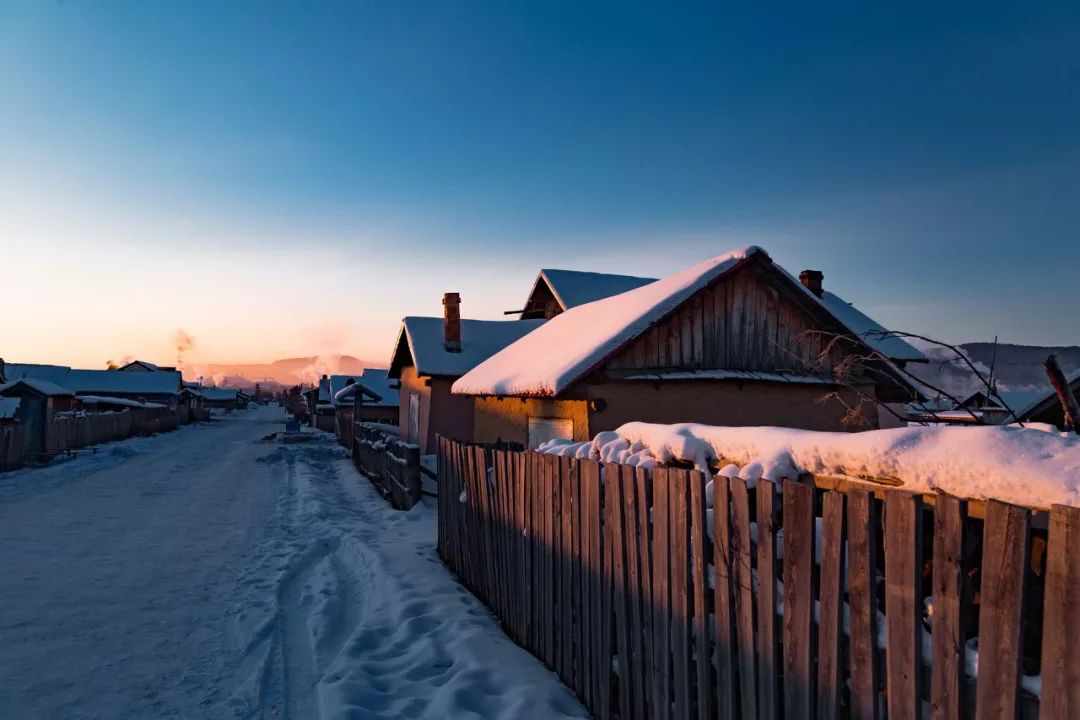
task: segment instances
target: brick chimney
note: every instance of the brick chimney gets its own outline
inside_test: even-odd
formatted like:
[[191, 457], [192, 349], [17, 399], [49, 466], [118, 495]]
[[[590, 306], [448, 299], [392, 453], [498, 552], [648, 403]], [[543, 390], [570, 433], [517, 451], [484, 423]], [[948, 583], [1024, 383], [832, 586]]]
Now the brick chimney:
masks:
[[821, 271], [808, 269], [802, 271], [799, 276], [801, 283], [808, 289], [818, 297], [822, 297], [823, 291], [823, 274]]
[[444, 347], [449, 352], [461, 352], [460, 294], [456, 293], [445, 293], [443, 298], [444, 312]]

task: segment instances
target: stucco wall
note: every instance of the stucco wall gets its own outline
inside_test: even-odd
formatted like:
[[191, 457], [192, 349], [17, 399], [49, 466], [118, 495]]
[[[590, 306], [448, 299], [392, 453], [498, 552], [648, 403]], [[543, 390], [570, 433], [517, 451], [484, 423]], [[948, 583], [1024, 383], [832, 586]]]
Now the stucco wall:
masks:
[[424, 454], [426, 449], [426, 436], [431, 399], [431, 389], [425, 385], [423, 378], [418, 377], [414, 367], [408, 367], [403, 369], [400, 380], [399, 399], [399, 436], [404, 440], [408, 441], [409, 425], [410, 397], [414, 392], [420, 395], [420, 408], [419, 439], [421, 447], [421, 453]]
[[431, 378], [432, 404], [429, 426], [427, 430], [427, 447], [432, 449], [427, 452], [433, 452], [436, 434], [466, 442], [474, 441], [474, 408], [473, 397], [451, 395], [451, 387], [454, 379], [442, 378]]
[[844, 403], [834, 398], [823, 399], [838, 388], [811, 384], [713, 381], [656, 383], [644, 382], [616, 382], [589, 385], [587, 389], [588, 399], [596, 405], [601, 399], [606, 406], [602, 411], [589, 410], [589, 434], [614, 429], [627, 422], [642, 421], [663, 423], [696, 422], [717, 425], [740, 426], [767, 425], [826, 431], [861, 430], [876, 428], [878, 423], [876, 406], [870, 406], [864, 416], [870, 425], [846, 426], [842, 421], [848, 410], [844, 405], [858, 407], [858, 395], [851, 390], [839, 390]]
[[506, 398], [486, 397], [476, 397], [475, 402], [475, 440], [482, 443], [513, 442], [527, 444], [529, 417], [550, 418], [568, 418], [573, 420], [574, 440], [587, 440], [590, 436], [586, 404], [585, 400], [563, 400], [510, 397]]

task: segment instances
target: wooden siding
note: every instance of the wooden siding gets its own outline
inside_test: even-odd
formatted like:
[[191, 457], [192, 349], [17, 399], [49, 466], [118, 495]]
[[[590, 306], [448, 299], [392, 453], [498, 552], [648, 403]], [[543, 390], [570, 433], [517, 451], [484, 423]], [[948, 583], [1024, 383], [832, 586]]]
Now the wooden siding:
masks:
[[826, 362], [820, 363], [820, 356], [829, 338], [811, 331], [843, 332], [841, 328], [826, 322], [822, 313], [815, 317], [803, 300], [795, 295], [773, 271], [751, 262], [745, 267], [695, 295], [664, 321], [652, 327], [606, 364], [608, 370], [725, 369], [764, 371], [829, 371], [844, 354], [843, 348], [834, 348]]

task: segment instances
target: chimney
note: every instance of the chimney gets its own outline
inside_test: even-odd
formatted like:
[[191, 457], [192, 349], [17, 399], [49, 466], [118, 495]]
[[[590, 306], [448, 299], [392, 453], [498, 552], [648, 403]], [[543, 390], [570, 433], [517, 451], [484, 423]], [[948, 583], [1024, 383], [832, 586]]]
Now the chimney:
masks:
[[815, 295], [820, 298], [823, 293], [823, 274], [821, 271], [808, 269], [802, 271], [799, 276], [801, 283]]
[[460, 294], [456, 293], [445, 293], [443, 298], [444, 312], [444, 347], [449, 352], [461, 352]]

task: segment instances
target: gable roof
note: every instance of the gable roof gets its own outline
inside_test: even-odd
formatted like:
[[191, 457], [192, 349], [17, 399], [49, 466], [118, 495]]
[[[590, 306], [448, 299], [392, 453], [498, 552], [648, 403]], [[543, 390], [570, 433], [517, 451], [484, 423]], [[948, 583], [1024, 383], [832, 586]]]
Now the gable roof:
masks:
[[[545, 325], [482, 363], [453, 384], [455, 394], [551, 396], [560, 394], [623, 348], [629, 342], [660, 321], [694, 295], [715, 281], [739, 268], [756, 256], [760, 256], [784, 275], [811, 301], [817, 303], [843, 327], [856, 336], [870, 331], [867, 326], [868, 318], [841, 301], [819, 298], [771, 260], [765, 250], [750, 245], [710, 259], [657, 281], [615, 296], [572, 308], [548, 321]], [[912, 359], [923, 355], [903, 341], [893, 338], [899, 345], [889, 342], [889, 352], [901, 351]]]
[[543, 325], [545, 320], [461, 320], [461, 352], [448, 352], [444, 345], [444, 320], [439, 317], [405, 317], [395, 347], [389, 372], [389, 378], [399, 378], [402, 369], [410, 364], [415, 367], [419, 375], [459, 377], [490, 357]]
[[38, 394], [48, 397], [69, 397], [75, 394], [70, 390], [51, 381], [37, 378], [22, 378], [15, 379], [0, 385], [0, 393], [6, 393], [14, 391], [21, 387], [26, 388]]
[[148, 361], [137, 360], [133, 360], [117, 368], [118, 371], [151, 371], [170, 370], [175, 368], [164, 368]]
[[4, 370], [5, 380], [9, 382], [23, 378], [29, 378], [45, 380], [56, 383], [61, 384], [71, 370], [69, 366], [23, 363], [7, 363]]
[[181, 377], [178, 371], [123, 372], [102, 370], [77, 370], [71, 370], [63, 382], [78, 394], [112, 395], [118, 394], [167, 395], [178, 395], [181, 387]]
[[542, 282], [546, 282], [552, 293], [564, 310], [626, 292], [656, 281], [656, 278], [649, 278], [625, 275], [571, 270], [545, 268], [541, 270], [530, 293], [530, 298], [535, 294], [537, 286]]

